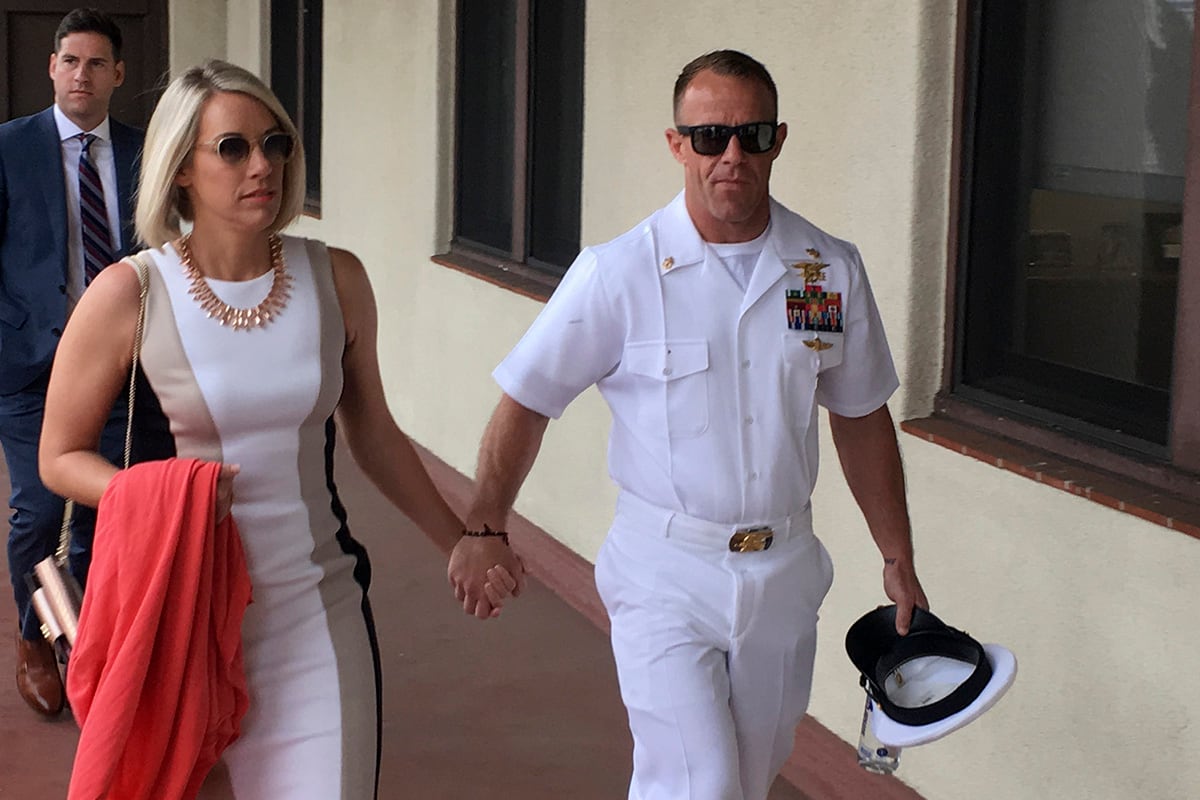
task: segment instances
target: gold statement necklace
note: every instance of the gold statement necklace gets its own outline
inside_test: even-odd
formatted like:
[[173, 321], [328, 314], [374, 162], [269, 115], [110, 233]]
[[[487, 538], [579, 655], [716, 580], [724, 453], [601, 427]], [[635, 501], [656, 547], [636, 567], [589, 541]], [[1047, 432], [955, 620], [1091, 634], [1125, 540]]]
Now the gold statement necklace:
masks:
[[273, 278], [271, 288], [266, 297], [254, 307], [242, 308], [231, 306], [217, 297], [193, 261], [189, 245], [190, 233], [179, 241], [178, 251], [187, 277], [190, 283], [189, 293], [209, 318], [214, 319], [220, 324], [236, 330], [245, 330], [266, 325], [283, 310], [290, 296], [292, 277], [287, 271], [283, 253], [283, 244], [279, 235], [271, 234], [269, 241]]

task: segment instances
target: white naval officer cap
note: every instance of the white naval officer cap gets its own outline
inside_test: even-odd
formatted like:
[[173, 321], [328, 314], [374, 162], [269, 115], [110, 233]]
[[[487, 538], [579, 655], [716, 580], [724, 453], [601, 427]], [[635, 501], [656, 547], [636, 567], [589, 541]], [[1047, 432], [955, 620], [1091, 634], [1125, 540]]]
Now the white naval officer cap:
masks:
[[897, 748], [932, 742], [973, 721], [994, 705], [1014, 681], [1018, 665], [1012, 652], [999, 644], [981, 644], [965, 632], [948, 626], [930, 612], [916, 606], [908, 635], [900, 636], [895, 629], [896, 605], [879, 607], [858, 619], [846, 634], [846, 652], [860, 672], [860, 681], [877, 704], [872, 719], [873, 731], [880, 742]]

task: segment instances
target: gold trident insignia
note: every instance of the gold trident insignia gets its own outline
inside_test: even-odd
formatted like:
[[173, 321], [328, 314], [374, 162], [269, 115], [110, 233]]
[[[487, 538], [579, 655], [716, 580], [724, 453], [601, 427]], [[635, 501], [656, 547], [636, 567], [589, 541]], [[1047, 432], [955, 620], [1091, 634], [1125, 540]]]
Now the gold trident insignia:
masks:
[[822, 341], [818, 336], [810, 340], [804, 340], [804, 345], [809, 348], [820, 352], [832, 348], [833, 344]]
[[805, 283], [816, 283], [826, 280], [824, 271], [830, 264], [820, 261], [820, 252], [813, 248], [809, 248], [805, 251], [811, 256], [813, 260], [794, 263], [792, 267], [803, 271], [804, 279]]

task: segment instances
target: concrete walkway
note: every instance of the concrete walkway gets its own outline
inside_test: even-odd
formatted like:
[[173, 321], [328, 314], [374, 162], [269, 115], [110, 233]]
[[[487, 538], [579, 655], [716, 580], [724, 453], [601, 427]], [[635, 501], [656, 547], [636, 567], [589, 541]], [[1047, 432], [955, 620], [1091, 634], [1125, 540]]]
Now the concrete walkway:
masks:
[[[371, 597], [379, 629], [385, 681], [384, 753], [380, 797], [461, 800], [619, 800], [627, 795], [631, 745], [606, 636], [537, 581], [499, 620], [483, 623], [463, 615], [446, 584], [444, 558], [408, 521], [390, 507], [358, 472], [347, 454], [339, 454], [339, 482], [355, 536], [368, 546], [375, 571]], [[15, 690], [12, 633], [16, 626], [12, 600], [6, 588], [0, 603], [0, 631], [9, 631], [0, 642], [0, 800], [65, 797], [77, 733], [69, 712], [56, 722], [43, 721], [26, 707]], [[780, 778], [769, 800], [807, 800], [805, 795]], [[0, 466], [0, 497], [8, 498], [7, 477]]]

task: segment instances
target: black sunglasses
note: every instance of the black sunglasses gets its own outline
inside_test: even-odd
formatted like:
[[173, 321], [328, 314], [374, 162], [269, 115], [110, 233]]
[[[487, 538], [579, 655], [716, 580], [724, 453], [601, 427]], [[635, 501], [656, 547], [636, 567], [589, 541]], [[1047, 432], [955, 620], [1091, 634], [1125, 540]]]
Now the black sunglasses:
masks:
[[736, 134], [742, 151], [749, 154], [761, 154], [769, 151], [775, 146], [778, 122], [755, 122], [737, 126], [715, 125], [677, 126], [676, 131], [683, 135], [690, 135], [692, 149], [700, 155], [713, 156], [724, 153], [731, 138]]
[[[230, 134], [209, 142], [198, 143], [196, 147], [210, 147], [222, 160], [231, 165], [239, 165], [248, 160], [255, 144], [240, 134]], [[293, 154], [295, 142], [292, 136], [284, 131], [265, 134], [257, 144], [266, 158], [273, 164], [279, 165], [287, 162]]]

